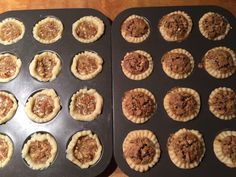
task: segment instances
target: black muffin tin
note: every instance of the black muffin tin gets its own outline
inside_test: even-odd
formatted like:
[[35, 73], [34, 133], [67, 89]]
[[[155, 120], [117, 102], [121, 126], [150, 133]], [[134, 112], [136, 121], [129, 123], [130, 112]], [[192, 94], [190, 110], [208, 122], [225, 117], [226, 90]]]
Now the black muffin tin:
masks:
[[[57, 177], [98, 176], [108, 165], [112, 156], [112, 100], [111, 77], [111, 53], [110, 32], [111, 24], [110, 20], [101, 13], [92, 9], [60, 9], [58, 10], [43, 10], [13, 11], [4, 13], [0, 15], [0, 21], [6, 18], [11, 17], [18, 19], [24, 23], [26, 31], [23, 39], [14, 44], [6, 46], [0, 44], [0, 52], [9, 52], [17, 55], [22, 60], [22, 66], [18, 76], [13, 80], [7, 83], [0, 83], [0, 90], [5, 90], [10, 92], [16, 97], [19, 106], [15, 115], [10, 121], [0, 126], [0, 132], [8, 135], [12, 140], [14, 144], [14, 151], [12, 159], [4, 168], [0, 169], [0, 176], [5, 177], [28, 177], [32, 176], [43, 177]], [[39, 131], [47, 132], [55, 137], [58, 147], [58, 152], [54, 163], [45, 170], [33, 170], [28, 167], [26, 163], [21, 157], [21, 152], [25, 139], [33, 133]], [[82, 130], [90, 130], [98, 135], [103, 149], [101, 157], [96, 164], [87, 169], [82, 169], [66, 159], [66, 148], [69, 140], [74, 133]], [[24, 107], [29, 96], [34, 92], [44, 88], [54, 88], [60, 98], [62, 108], [56, 117], [50, 122], [41, 124], [33, 122], [29, 119], [24, 111]], [[102, 113], [97, 119], [90, 122], [75, 121], [69, 114], [69, 104], [71, 96], [78, 90], [85, 87], [96, 89], [102, 95], [104, 102]], [[54, 51], [60, 56], [62, 63], [62, 69], [56, 79], [51, 82], [42, 82], [38, 81], [32, 77], [29, 72], [29, 64], [35, 55], [46, 50]], [[85, 50], [95, 51], [102, 57], [104, 62], [102, 72], [93, 79], [86, 81], [82, 81], [74, 77], [70, 69], [74, 55]], [[96, 16], [103, 20], [105, 27], [104, 33], [100, 39], [95, 42], [87, 44], [80, 43], [72, 35], [72, 24], [81, 17], [89, 15]], [[55, 43], [46, 45], [40, 43], [33, 38], [32, 31], [35, 24], [47, 16], [54, 16], [62, 21], [64, 29], [61, 39]]]
[[[229, 78], [220, 80], [212, 77], [207, 72], [197, 67], [206, 52], [213, 47], [222, 46], [228, 47], [236, 51], [236, 45], [235, 41], [236, 37], [236, 21], [233, 15], [226, 10], [219, 7], [211, 6], [187, 6], [185, 7], [159, 7], [137, 8], [129, 9], [124, 11], [114, 20], [112, 28], [113, 83], [114, 133], [114, 153], [116, 161], [119, 167], [129, 176], [142, 177], [140, 176], [155, 177], [191, 177], [208, 176], [221, 177], [225, 176], [230, 177], [235, 177], [236, 169], [228, 168], [217, 159], [213, 151], [213, 141], [216, 135], [220, 132], [227, 129], [236, 130], [236, 119], [226, 121], [218, 119], [211, 114], [208, 108], [208, 97], [212, 90], [221, 86], [229, 87], [236, 90], [236, 73]], [[130, 168], [123, 157], [122, 146], [123, 140], [131, 130], [146, 129], [153, 131], [156, 135], [160, 144], [161, 154], [159, 162], [152, 168], [148, 171], [143, 173], [137, 172]], [[201, 163], [197, 168], [184, 170], [177, 167], [172, 163], [168, 155], [166, 144], [170, 134], [182, 128], [195, 129], [200, 131], [203, 135], [205, 141], [206, 151]], [[193, 88], [200, 94], [201, 100], [201, 109], [199, 115], [193, 120], [186, 123], [177, 122], [169, 118], [163, 107], [163, 99], [169, 89], [177, 86]], [[138, 87], [147, 89], [153, 93], [157, 102], [157, 110], [152, 118], [144, 124], [135, 124], [125, 118], [122, 112], [121, 103], [125, 91]], [[182, 42], [168, 42], [163, 39], [158, 29], [158, 23], [162, 16], [169, 13], [178, 10], [184, 11], [192, 17], [193, 25], [192, 30], [188, 38]], [[195, 63], [194, 70], [188, 78], [181, 80], [175, 80], [168, 77], [162, 69], [161, 62], [161, 58], [165, 53], [174, 48], [182, 48], [187, 50], [193, 55]], [[154, 64], [154, 69], [152, 74], [146, 79], [139, 81], [134, 81], [127, 78], [123, 73], [121, 69], [121, 61], [126, 53], [137, 49], [146, 51], [151, 54]], [[198, 27], [198, 22], [202, 15], [210, 11], [220, 13], [228, 20], [232, 27], [225, 39], [218, 41], [211, 41], [202, 36]], [[149, 23], [151, 32], [150, 35], [144, 42], [136, 44], [126, 42], [121, 35], [120, 31], [122, 22], [132, 14], [140, 15], [145, 17]]]

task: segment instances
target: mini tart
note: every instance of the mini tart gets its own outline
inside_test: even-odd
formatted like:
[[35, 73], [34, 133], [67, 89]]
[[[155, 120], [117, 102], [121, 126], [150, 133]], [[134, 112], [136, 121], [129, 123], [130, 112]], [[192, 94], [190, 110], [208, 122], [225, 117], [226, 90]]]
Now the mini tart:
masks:
[[0, 22], [0, 43], [4, 45], [9, 45], [17, 42], [21, 39], [23, 38], [25, 32], [25, 28], [24, 24], [20, 21], [13, 18], [7, 18]]
[[87, 168], [92, 165], [93, 165], [100, 159], [102, 151], [102, 147], [97, 135], [92, 133], [90, 130], [86, 130], [84, 131], [80, 131], [73, 135], [71, 141], [70, 141], [66, 150], [66, 158], [78, 166], [83, 169]]
[[16, 56], [12, 54], [8, 53], [0, 53], [0, 82], [8, 82], [16, 77], [19, 73], [22, 63], [20, 59]]
[[47, 122], [53, 119], [57, 114], [60, 110], [61, 106], [60, 105], [60, 99], [57, 95], [55, 91], [52, 89], [45, 89], [35, 93], [34, 95], [29, 98], [27, 102], [25, 107], [25, 111], [29, 118], [33, 121], [38, 123], [42, 123]]
[[200, 18], [199, 23], [199, 29], [202, 35], [206, 38], [210, 40], [221, 40], [225, 38], [231, 28], [231, 27], [227, 20], [225, 17], [217, 13], [213, 12], [210, 12], [206, 13]]
[[45, 44], [50, 44], [55, 42], [59, 40], [62, 36], [63, 29], [63, 25], [61, 21], [58, 19], [54, 17], [47, 17], [37, 23], [34, 27], [33, 30], [33, 37], [39, 42]]
[[163, 55], [161, 60], [162, 64], [163, 71], [170, 77], [174, 79], [184, 79], [188, 77], [191, 73], [193, 71], [194, 65], [194, 60], [191, 54], [186, 50], [184, 49], [178, 48], [170, 51]]
[[134, 169], [135, 171], [144, 172], [153, 167], [158, 161], [160, 157], [161, 152], [159, 143], [155, 135], [152, 131], [148, 130], [136, 130], [129, 132], [125, 139], [124, 138], [123, 147], [123, 155], [130, 168]]
[[74, 75], [76, 77], [81, 80], [89, 80], [97, 76], [102, 70], [103, 59], [96, 53], [94, 52], [84, 51], [74, 56], [73, 61], [71, 67], [71, 71]]
[[26, 161], [30, 168], [34, 170], [40, 170], [44, 169], [48, 167], [52, 164], [56, 157], [57, 151], [57, 144], [55, 140], [50, 134], [46, 133], [34, 133], [30, 138], [24, 145], [21, 154], [22, 154], [22, 158]]
[[85, 89], [81, 89], [74, 94], [73, 95], [71, 99], [70, 106], [69, 105], [70, 112], [71, 117], [76, 120], [87, 121], [91, 121], [95, 119], [101, 114], [103, 105], [103, 99], [101, 95], [94, 89], [90, 89], [84, 88]]
[[186, 122], [190, 120], [191, 120], [197, 116], [200, 110], [200, 97], [198, 93], [194, 90], [189, 88], [177, 87], [175, 88], [173, 88], [169, 91], [168, 92], [164, 98], [164, 107], [169, 117], [176, 121], [182, 122]]
[[121, 62], [121, 64], [122, 70], [126, 77], [133, 80], [142, 80], [146, 78], [152, 73], [153, 69], [153, 63], [152, 58], [150, 54], [144, 51], [140, 50], [135, 50], [137, 51], [134, 51], [126, 53], [126, 54]]
[[209, 109], [213, 115], [220, 119], [225, 120], [229, 120], [235, 118], [236, 118], [236, 93], [230, 88], [223, 87], [219, 87], [219, 88], [214, 89], [211, 93], [208, 100], [209, 108]]
[[102, 20], [97, 17], [91, 16], [85, 16], [73, 23], [72, 28], [72, 33], [76, 40], [77, 40], [83, 43], [91, 43], [96, 41], [103, 35], [104, 31], [104, 24]]
[[145, 18], [145, 17], [140, 16], [136, 15], [131, 15], [122, 23], [121, 30], [121, 34], [126, 41], [132, 43], [140, 43], [147, 39], [150, 33], [150, 28], [149, 24]]
[[147, 121], [151, 118], [156, 110], [157, 107], [154, 95], [149, 91], [147, 89], [141, 88], [136, 88], [125, 92], [124, 96], [122, 100], [122, 109], [123, 113], [127, 119], [133, 122], [133, 123], [137, 123], [137, 124], [146, 122]]
[[180, 42], [186, 39], [189, 35], [191, 31], [192, 27], [192, 21], [189, 15], [183, 11], [174, 11], [162, 17], [160, 21], [158, 26], [159, 28], [159, 30], [163, 38], [167, 41], [175, 41]]
[[2, 168], [7, 165], [10, 160], [11, 160], [13, 153], [13, 144], [11, 140], [7, 135], [3, 134], [0, 133], [0, 155], [1, 153], [0, 160], [0, 168]]
[[216, 78], [221, 79], [227, 78], [234, 74], [236, 70], [236, 57], [234, 51], [228, 48], [224, 47], [216, 47], [206, 51], [208, 52], [204, 55], [202, 64], [205, 70], [212, 76]]
[[17, 109], [18, 105], [16, 98], [11, 94], [7, 92], [3, 91], [0, 91], [0, 124], [2, 124], [6, 122], [11, 119], [14, 115]]
[[189, 130], [184, 128], [179, 130], [173, 134], [168, 138], [167, 147], [169, 156], [172, 162], [178, 167], [182, 169], [191, 169], [197, 167], [201, 161], [204, 155], [205, 151], [205, 144], [202, 135], [196, 130]]
[[213, 146], [214, 152], [219, 161], [223, 163], [227, 166], [231, 168], [236, 168], [236, 131], [223, 131], [217, 135], [213, 143]]
[[45, 82], [54, 80], [57, 76], [59, 73], [61, 69], [61, 61], [57, 55], [56, 53], [48, 51], [35, 55], [32, 61], [29, 66], [29, 70], [32, 77], [36, 78], [37, 80]]

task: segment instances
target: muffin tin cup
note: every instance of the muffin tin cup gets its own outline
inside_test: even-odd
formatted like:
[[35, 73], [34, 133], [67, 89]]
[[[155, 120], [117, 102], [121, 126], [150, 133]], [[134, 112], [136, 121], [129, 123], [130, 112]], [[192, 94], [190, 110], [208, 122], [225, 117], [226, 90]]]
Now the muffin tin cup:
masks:
[[[226, 10], [215, 6], [187, 6], [185, 7], [160, 7], [134, 8], [126, 10], [119, 14], [113, 23], [112, 30], [113, 86], [113, 116], [114, 120], [113, 124], [114, 134], [114, 155], [118, 165], [128, 176], [143, 177], [145, 176], [150, 177], [190, 177], [209, 176], [220, 177], [224, 176], [231, 177], [235, 177], [235, 169], [228, 168], [217, 159], [213, 150], [213, 142], [216, 135], [223, 130], [235, 130], [236, 120], [224, 121], [217, 118], [209, 111], [208, 102], [208, 98], [212, 90], [221, 86], [229, 87], [236, 90], [236, 74], [226, 79], [217, 79], [212, 77], [203, 69], [198, 68], [198, 64], [201, 63], [202, 58], [209, 49], [219, 46], [227, 46], [236, 52], [236, 47], [234, 39], [236, 39], [236, 21], [233, 15]], [[153, 131], [156, 135], [159, 141], [161, 150], [161, 154], [159, 162], [153, 167], [146, 172], [142, 173], [132, 170], [128, 165], [123, 156], [122, 144], [126, 136], [131, 130], [146, 129]], [[200, 131], [203, 135], [206, 147], [206, 152], [199, 166], [193, 169], [184, 170], [176, 167], [170, 160], [166, 146], [168, 137], [181, 128], [195, 129]], [[177, 122], [168, 117], [163, 105], [163, 101], [164, 97], [169, 90], [175, 86], [193, 88], [200, 94], [201, 102], [201, 106], [199, 114], [195, 119], [185, 123], [181, 122]], [[122, 98], [125, 92], [135, 88], [146, 88], [154, 94], [157, 104], [157, 110], [150, 120], [143, 124], [135, 124], [130, 121], [123, 115], [121, 106]], [[188, 38], [181, 42], [168, 42], [163, 39], [158, 29], [159, 20], [165, 15], [176, 10], [185, 11], [192, 19], [193, 23], [193, 27]], [[177, 80], [172, 79], [165, 74], [162, 68], [161, 61], [161, 57], [167, 52], [176, 48], [183, 48], [190, 52], [194, 58], [195, 64], [193, 71], [187, 79]], [[127, 52], [134, 50], [143, 50], [150, 53], [153, 59], [154, 67], [152, 74], [146, 79], [139, 81], [130, 80], [123, 73], [121, 67], [121, 61]], [[210, 11], [216, 12], [226, 17], [232, 27], [225, 39], [218, 41], [211, 41], [202, 36], [198, 27], [198, 22], [202, 15]], [[121, 26], [123, 21], [129, 16], [134, 14], [144, 16], [149, 22], [151, 32], [148, 38], [143, 43], [135, 44], [126, 42], [121, 35]]]
[[[0, 83], [0, 90], [5, 90], [15, 95], [19, 105], [15, 115], [10, 121], [0, 126], [0, 132], [7, 134], [12, 139], [14, 146], [13, 156], [9, 163], [4, 168], [0, 169], [1, 176], [8, 177], [14, 176], [15, 177], [28, 176], [47, 177], [60, 176], [64, 177], [68, 176], [72, 177], [83, 176], [97, 176], [106, 168], [110, 161], [112, 156], [112, 99], [111, 76], [111, 51], [110, 34], [111, 24], [110, 20], [101, 13], [92, 9], [57, 9], [53, 10], [38, 10], [16, 11], [7, 12], [0, 15], [0, 21], [8, 17], [13, 17], [23, 22], [26, 30], [23, 38], [15, 44], [5, 46], [0, 44], [0, 52], [6, 52], [13, 53], [20, 57], [22, 63], [22, 67], [17, 77], [13, 80], [7, 83]], [[33, 133], [39, 131], [44, 131], [54, 135], [58, 148], [57, 156], [53, 164], [46, 169], [42, 170], [32, 170], [27, 166], [21, 156], [21, 151], [26, 138]], [[101, 157], [97, 163], [87, 169], [82, 169], [74, 164], [66, 158], [66, 150], [68, 141], [73, 134], [83, 130], [90, 130], [98, 135], [100, 141], [103, 149]], [[60, 98], [62, 108], [54, 119], [46, 123], [39, 124], [32, 121], [28, 118], [24, 110], [25, 104], [29, 96], [36, 91], [43, 88], [51, 88], [55, 90]], [[102, 96], [104, 100], [102, 114], [96, 119], [90, 122], [83, 122], [74, 120], [69, 113], [69, 105], [72, 95], [78, 90], [85, 87], [96, 89]], [[31, 76], [29, 72], [29, 65], [35, 55], [44, 50], [54, 51], [59, 55], [62, 62], [62, 68], [56, 79], [51, 82], [42, 82], [38, 81]], [[102, 72], [98, 74], [95, 78], [87, 81], [82, 81], [75, 78], [71, 72], [71, 67], [73, 56], [85, 50], [89, 50], [96, 51], [104, 60]], [[105, 27], [105, 31], [101, 38], [94, 42], [89, 44], [83, 44], [76, 40], [72, 35], [72, 24], [80, 18], [89, 15], [96, 16], [103, 20]], [[55, 43], [46, 45], [40, 43], [33, 38], [32, 30], [35, 24], [40, 20], [48, 16], [54, 16], [61, 20], [64, 28], [62, 38]]]

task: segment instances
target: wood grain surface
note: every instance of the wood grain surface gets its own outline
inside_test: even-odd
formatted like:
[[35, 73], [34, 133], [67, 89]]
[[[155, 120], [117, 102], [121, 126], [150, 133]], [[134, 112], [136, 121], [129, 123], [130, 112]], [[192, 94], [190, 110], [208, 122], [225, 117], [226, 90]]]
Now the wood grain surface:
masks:
[[[161, 6], [172, 6], [195, 5], [215, 5], [220, 6], [227, 9], [236, 17], [236, 0], [0, 0], [0, 13], [12, 10], [38, 9], [42, 9], [65, 8], [93, 8], [98, 10], [102, 12], [112, 20], [122, 11], [128, 8], [135, 7]], [[103, 174], [99, 175], [99, 177], [108, 177], [106, 176], [115, 177], [127, 177], [116, 165], [114, 159], [112, 159], [111, 164]]]

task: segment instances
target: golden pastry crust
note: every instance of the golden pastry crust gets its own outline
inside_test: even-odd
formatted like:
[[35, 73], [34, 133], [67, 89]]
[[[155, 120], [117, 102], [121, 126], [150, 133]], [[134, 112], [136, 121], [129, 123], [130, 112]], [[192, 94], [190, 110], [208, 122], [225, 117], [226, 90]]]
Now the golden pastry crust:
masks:
[[[230, 120], [234, 118], [236, 118], [236, 93], [230, 88], [224, 87], [220, 87], [215, 89], [211, 92], [211, 93], [208, 100], [209, 108], [209, 109], [214, 116], [220, 119], [225, 120]], [[220, 98], [216, 98], [219, 97], [216, 95], [220, 94]], [[230, 103], [224, 103], [228, 101]], [[230, 94], [230, 96], [226, 96], [229, 94]]]
[[[121, 27], [121, 34], [126, 41], [132, 43], [140, 43], [147, 39], [150, 34], [150, 27], [148, 21], [145, 19], [146, 18], [138, 15], [132, 15], [128, 17], [123, 23]], [[145, 34], [142, 34], [144, 35], [138, 37], [134, 37], [130, 35], [128, 35], [126, 31], [123, 29], [125, 24], [129, 22], [130, 21], [134, 20], [136, 19], [141, 20], [146, 26], [147, 28]], [[138, 24], [139, 26], [141, 25], [139, 24]]]
[[[17, 109], [18, 105], [16, 98], [10, 93], [4, 91], [0, 91], [0, 124], [2, 124], [8, 121], [9, 120], [14, 116]], [[3, 105], [7, 104], [6, 103], [6, 99], [4, 98], [9, 98], [11, 100], [10, 103], [8, 99], [8, 101], [11, 105], [11, 107], [6, 114], [7, 115], [4, 115], [7, 108], [9, 108], [9, 104], [7, 107]]]
[[[153, 69], [153, 62], [152, 58], [150, 54], [142, 50], [134, 50], [136, 51], [129, 52], [125, 54], [123, 61], [122, 59], [121, 64], [122, 70], [126, 77], [133, 80], [142, 80], [146, 78], [152, 73]], [[145, 71], [137, 71], [140, 73], [135, 74], [126, 69], [125, 63], [127, 58], [128, 57], [133, 54], [134, 54], [137, 53], [141, 58], [142, 59], [139, 58], [133, 59], [136, 65], [136, 66], [131, 64], [131, 66], [136, 67], [144, 67], [144, 68], [141, 68]], [[146, 66], [144, 66], [146, 64], [144, 63], [148, 63], [147, 69], [145, 68]], [[144, 64], [141, 66], [140, 65]], [[140, 61], [138, 60], [140, 59]]]
[[[4, 45], [8, 45], [13, 44], [17, 42], [21, 39], [23, 38], [25, 32], [25, 28], [24, 24], [20, 21], [14, 18], [7, 18], [0, 22], [0, 43]], [[8, 30], [4, 29], [7, 28]], [[10, 25], [10, 26], [7, 25], [11, 24]], [[12, 30], [11, 31], [11, 32], [8, 31]], [[7, 34], [4, 34], [5, 32]], [[13, 37], [10, 36], [13, 35]], [[3, 34], [1, 34], [2, 32]], [[9, 28], [11, 29], [8, 29]]]
[[[61, 21], [58, 18], [54, 17], [47, 17], [43, 19], [36, 24], [33, 29], [33, 37], [39, 42], [45, 44], [49, 44], [54, 43], [59, 40], [62, 36], [63, 30], [63, 25]], [[45, 32], [50, 35], [51, 35], [48, 40], [45, 38], [45, 34], [42, 33]], [[42, 31], [41, 31], [42, 26], [47, 25], [49, 22], [49, 26], [45, 26], [50, 29], [45, 29]], [[56, 34], [52, 34], [54, 30]], [[41, 36], [42, 35], [44, 36]]]
[[[204, 140], [201, 133], [199, 131], [195, 130], [191, 130], [183, 128], [184, 129], [181, 129], [176, 132], [169, 137], [167, 145], [168, 153], [171, 160], [176, 166], [182, 169], [191, 169], [197, 167], [200, 163], [205, 153], [205, 145]], [[190, 152], [185, 155], [184, 157], [185, 159], [179, 158], [175, 151], [177, 151], [176, 150], [172, 142], [177, 138], [178, 138], [184, 134], [186, 134], [186, 133], [193, 138], [193, 137], [198, 140], [185, 140], [187, 141], [187, 145], [184, 145], [182, 141], [181, 143], [183, 147], [184, 148], [191, 151], [192, 150], [197, 151], [199, 157], [189, 162], [187, 161], [190, 160], [192, 158], [191, 155], [197, 156], [197, 154], [194, 154]], [[196, 143], [197, 141], [197, 147], [192, 147], [194, 143]]]
[[[236, 168], [236, 163], [235, 159], [233, 159], [225, 155], [223, 151], [225, 151], [222, 146], [222, 140], [226, 139], [224, 138], [232, 137], [236, 138], [236, 131], [223, 131], [217, 135], [214, 140], [213, 145], [213, 149], [216, 156], [219, 161], [223, 163], [227, 166], [231, 168]], [[231, 153], [235, 153], [235, 148], [236, 144], [230, 144], [232, 145], [232, 149]], [[227, 147], [229, 147], [229, 144], [227, 144]], [[236, 156], [232, 157], [235, 158], [235, 157]]]
[[[77, 132], [77, 133], [73, 135], [71, 141], [70, 141], [66, 150], [66, 158], [70, 160], [72, 162], [78, 166], [83, 169], [87, 168], [92, 165], [93, 165], [100, 159], [102, 151], [102, 146], [97, 135], [92, 133], [91, 130], [85, 130], [83, 131]], [[91, 161], [88, 161], [84, 163], [77, 159], [74, 154], [74, 149], [77, 143], [78, 139], [86, 136], [90, 138], [96, 142], [96, 151], [94, 155], [94, 156]]]
[[[8, 136], [4, 134], [0, 133], [0, 141], [4, 141], [4, 143], [7, 147], [7, 154], [6, 158], [0, 160], [0, 168], [2, 168], [6, 166], [8, 164], [12, 157], [13, 153], [13, 143], [9, 136]], [[0, 148], [0, 151], [2, 151], [2, 148], [4, 148], [2, 145]], [[1, 152], [1, 156], [3, 156], [2, 153], [3, 152]]]
[[[227, 35], [231, 28], [230, 24], [229, 23], [225, 17], [217, 13], [213, 12], [209, 12], [207, 13], [206, 13], [200, 18], [199, 23], [199, 29], [202, 35], [206, 38], [210, 40], [214, 40], [215, 41], [224, 39], [226, 35]], [[224, 20], [222, 21], [225, 21], [227, 23], [225, 29], [224, 33], [220, 35], [218, 35], [212, 38], [212, 36], [211, 38], [207, 32], [206, 30], [205, 32], [204, 25], [205, 24], [203, 24], [206, 19], [212, 16], [214, 16], [214, 15], [218, 16]]]
[[[97, 41], [104, 33], [105, 27], [103, 22], [100, 18], [93, 16], [85, 16], [81, 18], [80, 19], [73, 23], [72, 28], [72, 34], [75, 38], [77, 40], [80, 42], [85, 43], [91, 43]], [[83, 24], [84, 23], [92, 23], [89, 26], [89, 28], [95, 28], [96, 30], [96, 34], [91, 37], [88, 38], [88, 39], [80, 37], [77, 33], [77, 29], [79, 25]], [[83, 28], [83, 33], [84, 31], [87, 35], [87, 33]]]
[[[193, 26], [191, 18], [186, 12], [182, 11], [174, 11], [162, 17], [160, 21], [158, 26], [159, 28], [159, 30], [163, 38], [167, 41], [173, 42], [174, 41], [180, 42], [186, 39], [189, 35], [192, 29], [192, 25]], [[178, 34], [174, 34], [172, 35], [168, 34], [167, 29], [165, 27], [166, 20], [170, 17], [172, 17], [176, 15], [180, 16], [185, 20], [186, 20], [187, 25], [187, 29], [182, 29], [178, 27], [178, 31], [180, 31], [185, 30], [184, 34], [182, 34], [179, 36]], [[176, 21], [175, 23], [177, 23]]]
[[[94, 89], [90, 89], [84, 88], [85, 89], [81, 89], [74, 94], [73, 93], [69, 107], [70, 111], [70, 115], [71, 115], [73, 119], [83, 121], [91, 121], [95, 119], [101, 114], [103, 105], [103, 99], [101, 95]], [[78, 96], [80, 96], [80, 99], [78, 99]], [[75, 106], [75, 104], [77, 105], [79, 106]], [[88, 104], [90, 105], [85, 105]]]
[[[220, 46], [222, 47], [216, 47], [211, 49], [207, 51], [203, 58], [203, 66], [206, 71], [212, 76], [218, 79], [222, 79], [227, 78], [234, 74], [236, 70], [236, 56], [234, 52], [234, 51], [229, 48], [224, 47]], [[229, 67], [229, 63], [231, 63], [230, 66], [231, 64], [230, 68], [226, 68], [229, 71], [222, 71], [213, 67], [211, 60], [213, 60], [213, 58], [209, 58], [210, 55], [210, 57], [212, 56], [214, 52], [221, 52], [218, 55], [219, 58], [214, 58], [214, 59], [218, 64], [218, 65], [222, 62], [222, 68], [225, 68], [224, 65], [225, 65], [228, 67]], [[227, 57], [225, 54], [227, 54], [229, 55], [231, 59], [225, 57]], [[229, 61], [227, 61], [220, 61], [224, 59]], [[223, 56], [223, 54], [222, 51], [226, 52]], [[224, 63], [227, 62], [228, 62], [227, 65]], [[216, 53], [215, 55], [217, 55]]]
[[[22, 63], [20, 59], [16, 56], [12, 54], [8, 53], [3, 53], [1, 54], [0, 52], [0, 82], [8, 82], [13, 79], [19, 74], [21, 67]], [[10, 67], [6, 66], [10, 61], [12, 65], [14, 65], [11, 69], [15, 70], [14, 71], [12, 74], [12, 71], [8, 68]], [[6, 60], [8, 61], [5, 61]], [[4, 71], [5, 70], [7, 71]]]
[[[60, 105], [60, 99], [59, 97], [53, 89], [44, 89], [40, 91], [35, 93], [34, 95], [29, 98], [25, 106], [25, 111], [28, 117], [33, 121], [39, 123], [43, 123], [47, 122], [51, 120], [57, 115], [60, 110], [61, 106]], [[39, 114], [34, 113], [33, 109], [35, 105], [35, 101], [38, 96], [42, 96], [40, 95], [46, 96], [52, 100], [53, 104], [54, 105], [49, 105], [53, 107], [51, 112], [47, 113], [49, 114], [45, 114], [42, 116], [37, 115]], [[47, 103], [40, 103], [43, 104], [49, 104]], [[43, 99], [42, 102], [44, 102]]]
[[[103, 59], [97, 54], [98, 53], [88, 51], [84, 51], [74, 56], [73, 61], [71, 67], [71, 71], [74, 75], [76, 77], [81, 80], [89, 80], [97, 76], [102, 70]], [[82, 66], [79, 66], [79, 62], [81, 62], [80, 65]], [[89, 63], [86, 63], [87, 62]]]
[[[160, 157], [161, 152], [159, 143], [155, 135], [152, 131], [148, 130], [135, 130], [130, 132], [129, 132], [125, 139], [124, 138], [122, 149], [123, 147], [123, 155], [126, 161], [130, 167], [136, 171], [143, 172], [147, 171], [148, 169], [153, 167], [158, 161]], [[146, 144], [146, 148], [150, 147], [148, 148], [150, 148], [152, 152], [152, 156], [151, 159], [147, 160], [149, 162], [146, 162], [146, 160], [142, 163], [143, 162], [138, 163], [130, 157], [129, 152], [132, 148], [133, 150], [134, 146], [138, 147], [137, 146], [133, 141], [134, 141], [138, 139], [146, 139], [150, 145]], [[132, 156], [133, 158], [133, 154], [136, 158], [135, 154], [132, 153], [131, 157]], [[147, 152], [146, 153], [148, 153], [143, 155], [151, 155]], [[144, 153], [145, 149], [144, 151], [145, 147], [142, 151]], [[147, 149], [145, 150], [148, 151]]]
[[[27, 163], [31, 169], [36, 170], [42, 170], [49, 167], [52, 164], [56, 157], [57, 151], [57, 145], [56, 141], [50, 134], [46, 133], [34, 133], [30, 138], [24, 145], [21, 153], [22, 157]], [[42, 142], [45, 141], [46, 139], [48, 144], [49, 142], [51, 148], [49, 157], [47, 158], [45, 162], [41, 163], [34, 160], [30, 155], [31, 143], [35, 142], [36, 141]]]
[[[143, 123], [147, 121], [152, 117], [155, 112], [157, 107], [155, 98], [153, 94], [151, 92], [146, 89], [142, 88], [136, 88], [126, 92], [122, 100], [122, 109], [123, 113], [127, 119], [134, 123], [141, 124], [139, 123]], [[138, 106], [139, 112], [136, 116], [134, 112], [132, 109], [131, 111], [133, 111], [133, 113], [132, 115], [127, 107], [127, 105], [131, 105], [130, 104]], [[138, 101], [134, 100], [139, 98], [132, 98], [136, 95], [132, 96], [134, 94], [141, 94], [140, 97], [145, 100], [144, 101], [146, 104], [144, 108], [142, 104], [141, 106]], [[134, 102], [132, 103], [127, 103], [129, 102]], [[131, 101], [130, 98], [129, 98], [131, 95]], [[142, 115], [142, 113], [144, 114], [146, 115]], [[141, 110], [144, 109], [146, 110]], [[148, 109], [147, 107], [148, 105]], [[139, 113], [139, 117], [138, 115]]]
[[[44, 82], [51, 81], [55, 79], [59, 73], [61, 69], [61, 61], [59, 57], [58, 57], [56, 53], [48, 51], [35, 55], [29, 66], [30, 75], [40, 81]], [[38, 65], [42, 68], [37, 70]], [[40, 72], [42, 73], [39, 73]]]
[[[163, 104], [165, 109], [167, 113], [170, 118], [176, 121], [182, 122], [186, 122], [191, 120], [195, 118], [198, 114], [200, 110], [200, 97], [198, 93], [194, 90], [190, 88], [176, 87], [177, 88], [172, 88], [166, 95], [164, 98]], [[178, 101], [186, 101], [186, 103], [184, 104], [178, 104]], [[172, 101], [174, 101], [172, 97], [174, 94], [176, 98], [176, 103]], [[180, 105], [184, 105], [187, 107], [177, 107], [177, 108], [175, 107]], [[175, 111], [174, 111], [171, 107], [173, 106], [177, 109]], [[179, 114], [174, 112], [181, 112]], [[190, 109], [191, 110], [186, 110], [186, 109]], [[194, 100], [190, 100], [190, 98], [192, 99]], [[181, 111], [179, 110], [178, 109], [181, 109]]]
[[[188, 77], [192, 72], [194, 67], [194, 61], [193, 57], [187, 50], [179, 48], [175, 49], [174, 49], [170, 51], [163, 55], [161, 62], [162, 62], [162, 67], [164, 72], [170, 77], [174, 79], [184, 79]], [[167, 64], [165, 61], [165, 56], [171, 54], [169, 55], [173, 54], [177, 54], [185, 56], [190, 60], [188, 62], [184, 63], [189, 66], [190, 67], [192, 68], [189, 71], [185, 72], [185, 71], [181, 73], [179, 73], [172, 71], [172, 70]], [[187, 64], [185, 63], [189, 63]], [[174, 63], [173, 64], [174, 66]]]

